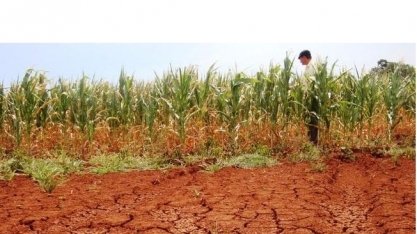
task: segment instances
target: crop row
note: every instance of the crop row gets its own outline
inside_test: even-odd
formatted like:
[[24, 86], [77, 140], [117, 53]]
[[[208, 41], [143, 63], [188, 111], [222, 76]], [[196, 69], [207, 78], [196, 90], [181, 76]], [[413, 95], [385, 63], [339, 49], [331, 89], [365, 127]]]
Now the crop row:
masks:
[[[299, 146], [307, 140], [306, 131], [309, 116], [315, 115], [319, 117], [320, 146], [329, 146], [385, 144], [394, 141], [396, 129], [408, 131], [411, 143], [415, 138], [415, 110], [416, 78], [415, 67], [409, 73], [403, 73], [403, 64], [399, 63], [392, 69], [363, 73], [353, 70], [335, 72], [335, 65], [324, 61], [315, 63], [315, 76], [306, 89], [303, 83], [303, 77], [293, 72], [293, 61], [287, 56], [282, 64], [270, 64], [269, 68], [250, 75], [235, 70], [221, 75], [212, 65], [205, 73], [201, 73], [193, 66], [175, 69], [171, 68], [150, 82], [139, 81], [121, 71], [117, 84], [102, 80], [97, 81], [85, 75], [73, 82], [61, 77], [53, 84], [44, 73], [28, 69], [23, 79], [6, 88], [0, 85], [0, 145], [2, 154], [7, 155], [19, 149], [23, 149], [33, 156], [41, 156], [47, 151], [59, 149], [81, 157], [86, 157], [99, 152], [127, 152], [137, 155], [159, 154], [173, 156], [179, 154], [224, 153], [249, 152], [255, 148], [265, 146], [278, 154]], [[310, 97], [316, 98], [319, 107], [317, 113], [309, 113]]]

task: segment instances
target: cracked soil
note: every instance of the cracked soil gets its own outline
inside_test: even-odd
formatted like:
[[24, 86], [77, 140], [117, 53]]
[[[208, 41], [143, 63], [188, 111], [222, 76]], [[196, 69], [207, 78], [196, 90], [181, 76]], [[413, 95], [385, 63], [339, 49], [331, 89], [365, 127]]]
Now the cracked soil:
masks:
[[11, 181], [0, 181], [0, 233], [188, 233], [192, 234], [203, 233], [373, 233], [415, 233], [415, 160], [402, 159], [395, 166], [389, 157], [377, 158], [370, 155], [357, 153], [355, 162], [346, 162], [333, 158], [326, 161], [327, 169], [321, 173], [313, 171], [308, 163], [294, 163], [282, 162], [274, 167], [253, 169], [225, 168], [213, 173], [206, 172], [198, 165], [164, 171], [136, 171], [101, 175], [89, 174], [74, 174], [49, 194], [41, 191], [40, 186], [30, 178], [23, 176], [17, 176]]

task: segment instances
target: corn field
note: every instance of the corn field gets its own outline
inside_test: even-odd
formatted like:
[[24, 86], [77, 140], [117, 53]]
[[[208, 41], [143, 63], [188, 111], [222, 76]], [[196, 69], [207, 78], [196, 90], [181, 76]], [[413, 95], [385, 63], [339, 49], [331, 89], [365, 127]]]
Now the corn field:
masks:
[[287, 154], [308, 141], [307, 130], [310, 96], [316, 97], [319, 104], [318, 115], [320, 134], [319, 146], [328, 148], [345, 146], [358, 147], [392, 144], [401, 136], [404, 144], [415, 145], [416, 81], [415, 67], [413, 73], [405, 75], [400, 72], [400, 64], [391, 72], [361, 74], [356, 70], [335, 73], [335, 65], [322, 62], [316, 65], [315, 80], [307, 89], [303, 88], [301, 76], [293, 72], [294, 60], [287, 56], [282, 65], [270, 63], [269, 69], [261, 69], [255, 75], [237, 71], [220, 74], [212, 65], [205, 73], [201, 73], [193, 66], [175, 69], [171, 68], [150, 82], [138, 81], [121, 70], [118, 83], [112, 84], [103, 80], [94, 80], [85, 75], [74, 82], [61, 78], [53, 84], [45, 74], [29, 68], [22, 79], [7, 88], [0, 85], [0, 153], [5, 156], [17, 151], [23, 151], [34, 157], [41, 157], [51, 150], [63, 150], [74, 156], [86, 158], [99, 153], [122, 152], [137, 156], [160, 155], [168, 157], [208, 154], [215, 155], [248, 153], [260, 147], [267, 147], [275, 154]]

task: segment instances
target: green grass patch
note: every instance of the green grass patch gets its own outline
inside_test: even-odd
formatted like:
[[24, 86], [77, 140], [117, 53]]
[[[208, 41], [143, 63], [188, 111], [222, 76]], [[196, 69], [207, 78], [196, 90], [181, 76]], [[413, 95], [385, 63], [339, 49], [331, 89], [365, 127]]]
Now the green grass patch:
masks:
[[383, 152], [385, 154], [390, 157], [394, 165], [398, 166], [399, 164], [399, 159], [403, 157], [404, 158], [415, 160], [416, 153], [415, 148], [409, 147], [401, 148], [393, 147], [395, 148], [390, 148], [390, 149]]
[[222, 159], [218, 159], [211, 163], [203, 163], [204, 170], [212, 173], [226, 167], [232, 167], [243, 168], [247, 169], [250, 168], [269, 167], [274, 166], [278, 164], [277, 160], [266, 154], [263, 155], [256, 153], [252, 154], [243, 154], [239, 156], [231, 157]]
[[324, 172], [327, 168], [327, 166], [323, 161], [319, 160], [317, 161], [315, 161], [310, 163], [311, 169], [317, 172]]
[[29, 159], [24, 165], [23, 172], [28, 175], [38, 182], [41, 187], [44, 191], [49, 193], [59, 184], [63, 182], [64, 171], [62, 167], [51, 159]]
[[251, 168], [266, 167], [270, 167], [275, 165], [279, 162], [276, 160], [269, 156], [255, 153], [256, 154], [245, 154], [235, 157], [229, 158], [225, 163], [226, 166], [231, 166], [241, 168]]
[[307, 143], [303, 143], [299, 150], [288, 156], [287, 159], [291, 162], [297, 163], [302, 162], [308, 162], [315, 161], [320, 159], [320, 149], [313, 145], [312, 143], [308, 142]]
[[0, 180], [12, 180], [15, 174], [15, 170], [13, 168], [15, 163], [15, 159], [11, 159], [7, 160], [1, 160], [0, 163]]
[[122, 156], [119, 154], [111, 154], [107, 155], [101, 154], [96, 156], [95, 156], [90, 159], [89, 162], [91, 165], [90, 171], [94, 173], [100, 174], [104, 174], [112, 172], [115, 172], [126, 171], [135, 167], [139, 164], [137, 158], [130, 156]]
[[416, 155], [416, 151], [415, 148], [410, 147], [406, 147], [404, 148], [391, 148], [385, 152], [388, 156], [394, 157], [396, 158], [403, 157], [409, 159], [415, 159]]
[[208, 172], [213, 173], [220, 170], [226, 166], [223, 162], [217, 162], [215, 163], [204, 163], [203, 166], [204, 170]]
[[26, 156], [23, 152], [16, 151], [10, 159], [2, 160], [0, 166], [0, 180], [11, 180], [16, 173], [23, 173], [29, 176], [39, 183], [39, 184], [44, 191], [50, 193], [53, 189], [64, 181], [64, 176], [70, 173], [82, 171], [83, 167], [83, 161], [70, 157], [62, 151], [53, 152], [45, 158], [40, 159]]
[[58, 152], [53, 152], [49, 157], [51, 161], [52, 161], [56, 164], [61, 168], [63, 174], [68, 174], [82, 171], [84, 168], [84, 161], [73, 157], [68, 155], [65, 151], [56, 151]]

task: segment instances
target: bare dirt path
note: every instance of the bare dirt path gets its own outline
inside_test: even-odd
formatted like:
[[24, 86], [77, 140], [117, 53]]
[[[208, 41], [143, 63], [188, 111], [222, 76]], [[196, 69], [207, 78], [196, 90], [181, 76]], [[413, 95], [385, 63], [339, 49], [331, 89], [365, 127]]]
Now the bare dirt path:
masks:
[[296, 164], [284, 163], [271, 168], [251, 169], [225, 168], [214, 173], [203, 172], [199, 166], [161, 171], [141, 171], [101, 175], [71, 175], [63, 185], [58, 187], [50, 194], [44, 193], [33, 180], [24, 176], [17, 176], [10, 182], [0, 180], [0, 233], [191, 233], [359, 233], [415, 233], [415, 161], [402, 159], [396, 167], [389, 158], [376, 158], [367, 154], [361, 155], [357, 154], [355, 162], [343, 162], [334, 158], [328, 161], [328, 169], [321, 173], [312, 171], [307, 163]]

